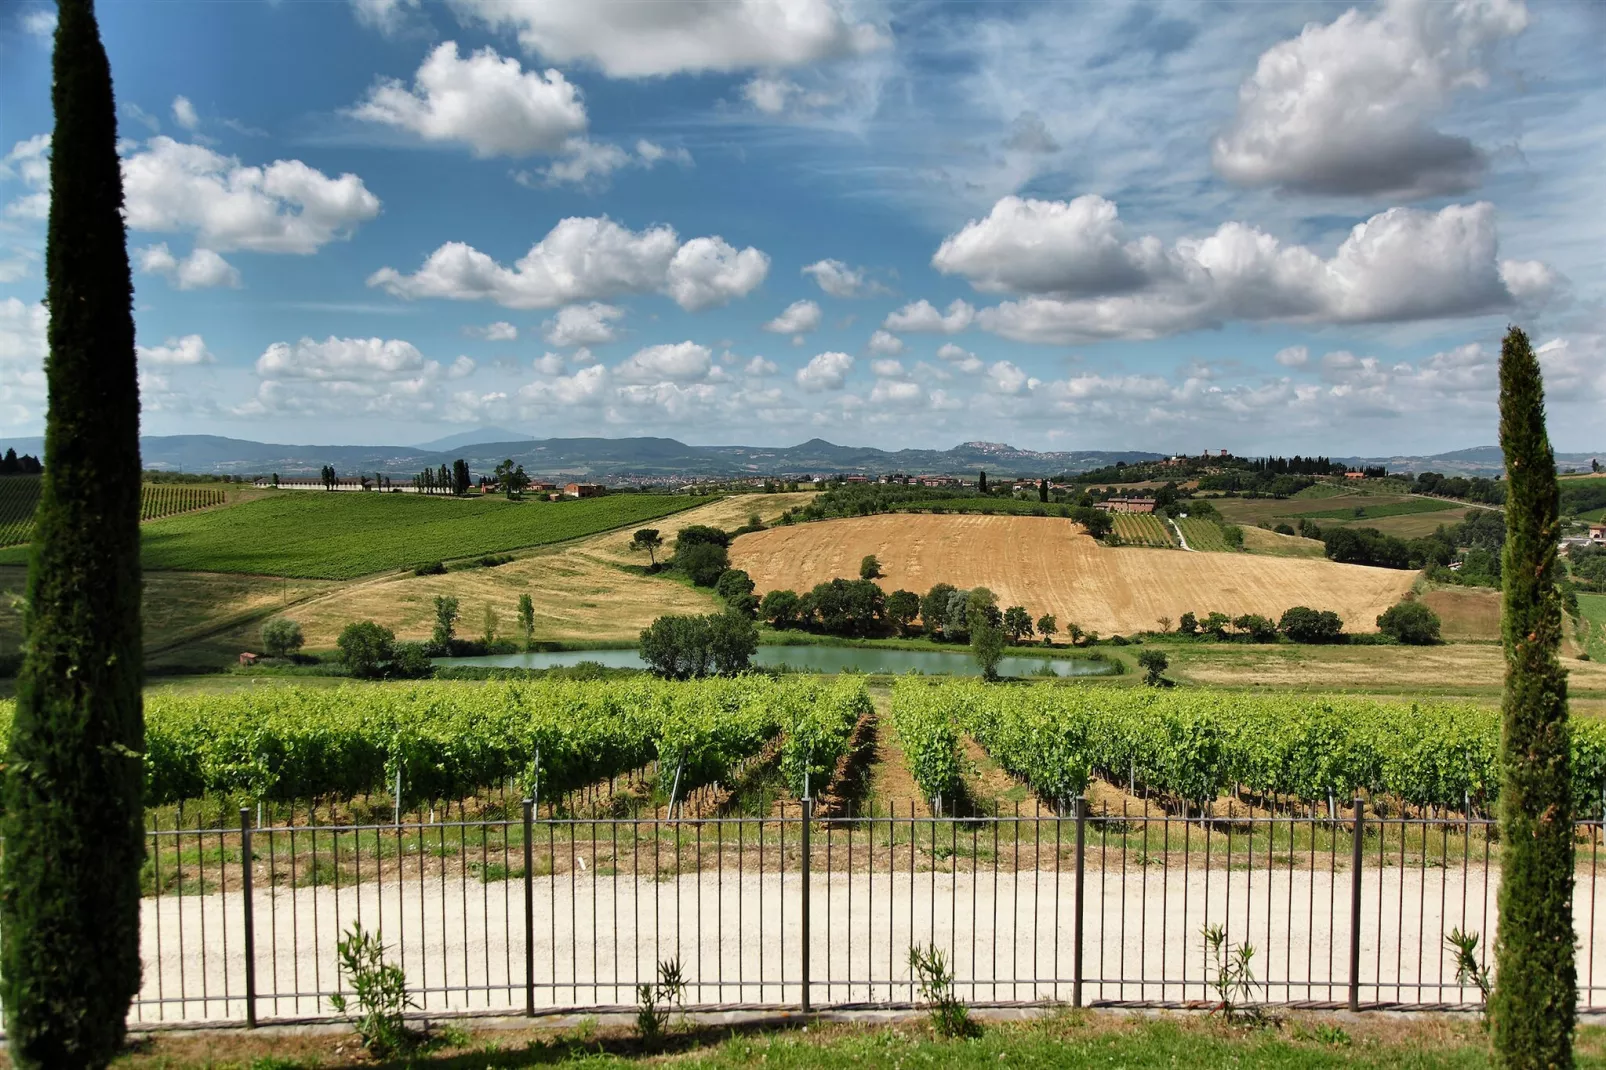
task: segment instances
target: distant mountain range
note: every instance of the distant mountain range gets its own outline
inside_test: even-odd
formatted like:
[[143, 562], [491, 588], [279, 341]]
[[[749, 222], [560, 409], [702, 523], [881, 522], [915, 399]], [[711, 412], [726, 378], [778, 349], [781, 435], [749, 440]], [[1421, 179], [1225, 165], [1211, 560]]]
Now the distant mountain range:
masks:
[[[398, 479], [463, 457], [475, 473], [488, 473], [503, 459], [512, 459], [534, 477], [573, 477], [620, 481], [753, 475], [858, 474], [961, 474], [983, 469], [998, 475], [1050, 475], [1085, 471], [1113, 464], [1158, 460], [1166, 455], [1140, 451], [1087, 451], [1043, 452], [972, 440], [947, 450], [888, 450], [838, 445], [816, 438], [792, 447], [691, 446], [667, 437], [530, 439], [500, 428], [487, 428], [413, 446], [283, 445], [204, 435], [152, 436], [141, 439], [142, 460], [146, 468], [215, 474], [305, 476], [330, 463], [343, 475], [376, 472]], [[1503, 468], [1499, 448], [1490, 446], [1429, 456], [1347, 457], [1334, 459], [1353, 466], [1382, 464], [1395, 471], [1438, 471], [1450, 474], [1495, 474]], [[0, 453], [7, 447], [37, 455], [43, 451], [42, 438], [0, 441]], [[1606, 457], [1602, 454], [1557, 454], [1559, 466], [1588, 468], [1591, 456]]]

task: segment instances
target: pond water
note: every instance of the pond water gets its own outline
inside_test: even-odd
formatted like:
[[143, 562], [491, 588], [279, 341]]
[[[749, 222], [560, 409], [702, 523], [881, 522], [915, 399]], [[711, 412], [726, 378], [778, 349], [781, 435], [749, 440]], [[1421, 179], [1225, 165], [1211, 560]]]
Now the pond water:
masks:
[[[980, 675], [974, 659], [968, 652], [801, 645], [760, 645], [753, 660], [758, 667], [787, 666], [794, 669], [827, 673], [849, 670], [861, 672], [901, 674], [916, 670], [925, 674]], [[635, 649], [591, 649], [535, 652], [435, 660], [438, 665], [486, 666], [543, 669], [592, 662], [611, 668], [645, 668]], [[1020, 677], [1042, 674], [1047, 666], [1060, 676], [1093, 676], [1110, 674], [1113, 666], [1101, 661], [1021, 655], [1004, 656], [999, 663], [1000, 675]]]

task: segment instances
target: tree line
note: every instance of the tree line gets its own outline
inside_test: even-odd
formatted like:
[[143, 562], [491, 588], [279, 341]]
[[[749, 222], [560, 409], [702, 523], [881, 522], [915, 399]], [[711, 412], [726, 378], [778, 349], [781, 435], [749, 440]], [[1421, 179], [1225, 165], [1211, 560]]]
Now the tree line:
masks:
[[13, 448], [8, 448], [3, 457], [0, 457], [0, 476], [13, 475], [37, 475], [42, 473], [43, 467], [39, 459], [35, 456], [26, 454], [19, 456]]

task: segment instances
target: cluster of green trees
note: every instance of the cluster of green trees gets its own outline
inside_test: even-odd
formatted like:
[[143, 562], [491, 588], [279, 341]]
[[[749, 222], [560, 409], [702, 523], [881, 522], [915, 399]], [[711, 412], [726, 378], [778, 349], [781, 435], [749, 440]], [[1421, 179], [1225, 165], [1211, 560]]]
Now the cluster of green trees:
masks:
[[1482, 504], [1503, 505], [1506, 499], [1507, 488], [1503, 482], [1482, 477], [1447, 476], [1434, 472], [1425, 472], [1418, 475], [1411, 481], [1410, 493], [1454, 498]]
[[472, 478], [467, 462], [461, 458], [453, 461], [449, 469], [444, 463], [436, 469], [427, 468], [415, 475], [412, 481], [415, 491], [426, 494], [437, 494], [459, 496], [467, 494], [471, 486]]
[[1316, 480], [1312, 477], [1266, 472], [1235, 471], [1201, 476], [1197, 485], [1200, 490], [1224, 492], [1228, 496], [1251, 498], [1268, 498], [1281, 499], [1288, 498], [1315, 484]]
[[31, 455], [18, 455], [14, 448], [8, 448], [3, 457], [0, 457], [0, 476], [13, 475], [36, 475], [43, 472], [42, 465], [38, 458]]
[[[1281, 636], [1295, 643], [1314, 644], [1336, 642], [1342, 637], [1343, 622], [1335, 612], [1296, 605], [1285, 611], [1276, 622], [1261, 614], [1243, 614], [1235, 617], [1219, 612], [1209, 612], [1202, 615], [1189, 612], [1182, 614], [1177, 623], [1175, 634], [1196, 639], [1223, 641], [1236, 639], [1259, 643], [1274, 642]], [[1159, 622], [1162, 633], [1170, 631], [1170, 618], [1162, 618]]]
[[533, 482], [525, 472], [521, 464], [516, 465], [509, 457], [494, 468], [494, 477], [498, 486], [508, 499], [518, 499]]
[[1578, 589], [1597, 592], [1606, 592], [1606, 546], [1580, 546], [1576, 545], [1569, 548], [1567, 554], [1572, 580]]
[[729, 611], [715, 614], [660, 617], [640, 633], [639, 652], [651, 671], [662, 677], [683, 680], [718, 675], [733, 675], [747, 670], [758, 645], [758, 632], [751, 619], [743, 614]]

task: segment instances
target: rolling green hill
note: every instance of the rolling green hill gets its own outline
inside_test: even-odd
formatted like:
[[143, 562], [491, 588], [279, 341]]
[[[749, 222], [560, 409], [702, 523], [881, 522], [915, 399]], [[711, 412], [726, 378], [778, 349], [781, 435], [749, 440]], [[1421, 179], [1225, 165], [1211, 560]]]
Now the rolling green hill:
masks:
[[[142, 526], [143, 562], [146, 569], [228, 572], [311, 578], [344, 579], [446, 559], [463, 558], [553, 543], [663, 516], [705, 501], [684, 496], [631, 494], [553, 503], [485, 498], [456, 499], [405, 494], [294, 492], [282, 492], [224, 509], [187, 514], [150, 522]], [[0, 564], [25, 564], [26, 546], [0, 551]]]

